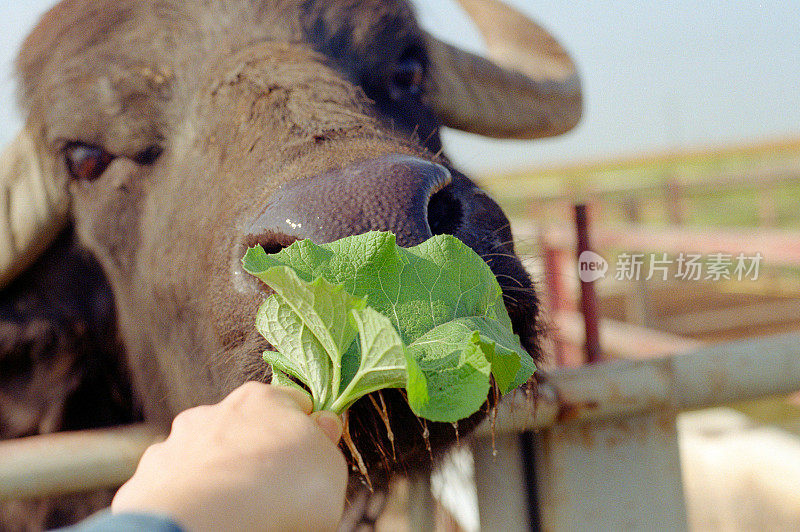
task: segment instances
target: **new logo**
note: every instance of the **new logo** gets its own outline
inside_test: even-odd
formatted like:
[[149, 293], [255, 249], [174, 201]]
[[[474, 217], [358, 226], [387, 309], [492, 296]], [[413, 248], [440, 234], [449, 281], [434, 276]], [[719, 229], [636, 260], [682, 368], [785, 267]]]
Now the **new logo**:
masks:
[[578, 262], [578, 275], [582, 282], [592, 282], [604, 278], [608, 270], [609, 266], [608, 262], [600, 255], [591, 251], [585, 251], [580, 254]]

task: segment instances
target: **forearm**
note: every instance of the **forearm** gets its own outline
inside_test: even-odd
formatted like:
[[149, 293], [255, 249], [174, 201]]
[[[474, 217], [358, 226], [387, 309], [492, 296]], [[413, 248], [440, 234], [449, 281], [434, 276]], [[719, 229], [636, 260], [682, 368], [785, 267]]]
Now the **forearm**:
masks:
[[185, 532], [182, 528], [170, 518], [163, 515], [147, 513], [129, 512], [114, 514], [107, 510], [98, 513], [87, 519], [71, 527], [60, 529], [55, 532]]

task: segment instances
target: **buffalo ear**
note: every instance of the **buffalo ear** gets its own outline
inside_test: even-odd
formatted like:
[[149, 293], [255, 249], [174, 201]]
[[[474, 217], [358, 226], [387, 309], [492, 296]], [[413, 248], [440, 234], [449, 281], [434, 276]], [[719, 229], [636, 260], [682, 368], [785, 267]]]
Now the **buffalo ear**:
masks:
[[31, 128], [25, 128], [0, 155], [0, 289], [6, 285], [29, 266], [50, 244], [66, 224], [69, 208], [69, 200], [65, 184], [57, 179], [42, 157]]
[[458, 0], [484, 36], [491, 60], [464, 51], [427, 35], [427, 45], [431, 67], [430, 103], [445, 125], [484, 136], [527, 139], [554, 136], [570, 130], [579, 122], [582, 112], [582, 91], [576, 68], [569, 55], [551, 34], [518, 11], [497, 0]]

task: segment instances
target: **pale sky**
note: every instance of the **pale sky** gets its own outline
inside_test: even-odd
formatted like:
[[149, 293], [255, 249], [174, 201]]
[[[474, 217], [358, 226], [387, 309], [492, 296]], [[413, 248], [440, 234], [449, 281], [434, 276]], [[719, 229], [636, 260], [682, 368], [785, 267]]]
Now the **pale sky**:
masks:
[[[446, 145], [454, 160], [467, 170], [482, 171], [540, 166], [685, 147], [755, 141], [800, 134], [800, 6], [796, 0], [764, 2], [738, 0], [734, 2], [610, 0], [603, 2], [508, 0], [551, 30], [572, 54], [582, 74], [586, 101], [584, 121], [570, 134], [553, 139], [521, 142], [487, 140], [457, 132], [446, 135]], [[13, 81], [9, 75], [16, 48], [42, 12], [56, 2], [52, 0], [0, 0], [0, 146], [12, 138], [21, 123], [13, 110]], [[471, 23], [449, 0], [416, 0], [423, 25], [445, 39], [473, 50], [481, 50], [480, 38]]]

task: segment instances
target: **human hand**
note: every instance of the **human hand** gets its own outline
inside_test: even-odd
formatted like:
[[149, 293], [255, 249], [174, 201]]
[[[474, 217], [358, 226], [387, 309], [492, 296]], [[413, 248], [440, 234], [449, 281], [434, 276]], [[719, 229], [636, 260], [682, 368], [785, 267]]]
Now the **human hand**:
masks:
[[144, 454], [133, 477], [118, 491], [112, 503], [112, 513], [131, 512], [161, 513], [173, 517], [186, 531], [243, 530], [334, 530], [342, 516], [347, 478], [346, 463], [336, 444], [342, 433], [341, 419], [328, 411], [308, 415], [312, 408], [311, 397], [299, 390], [250, 382], [239, 387], [218, 404], [193, 408], [183, 412], [175, 418], [170, 435], [164, 442], [151, 446]]

